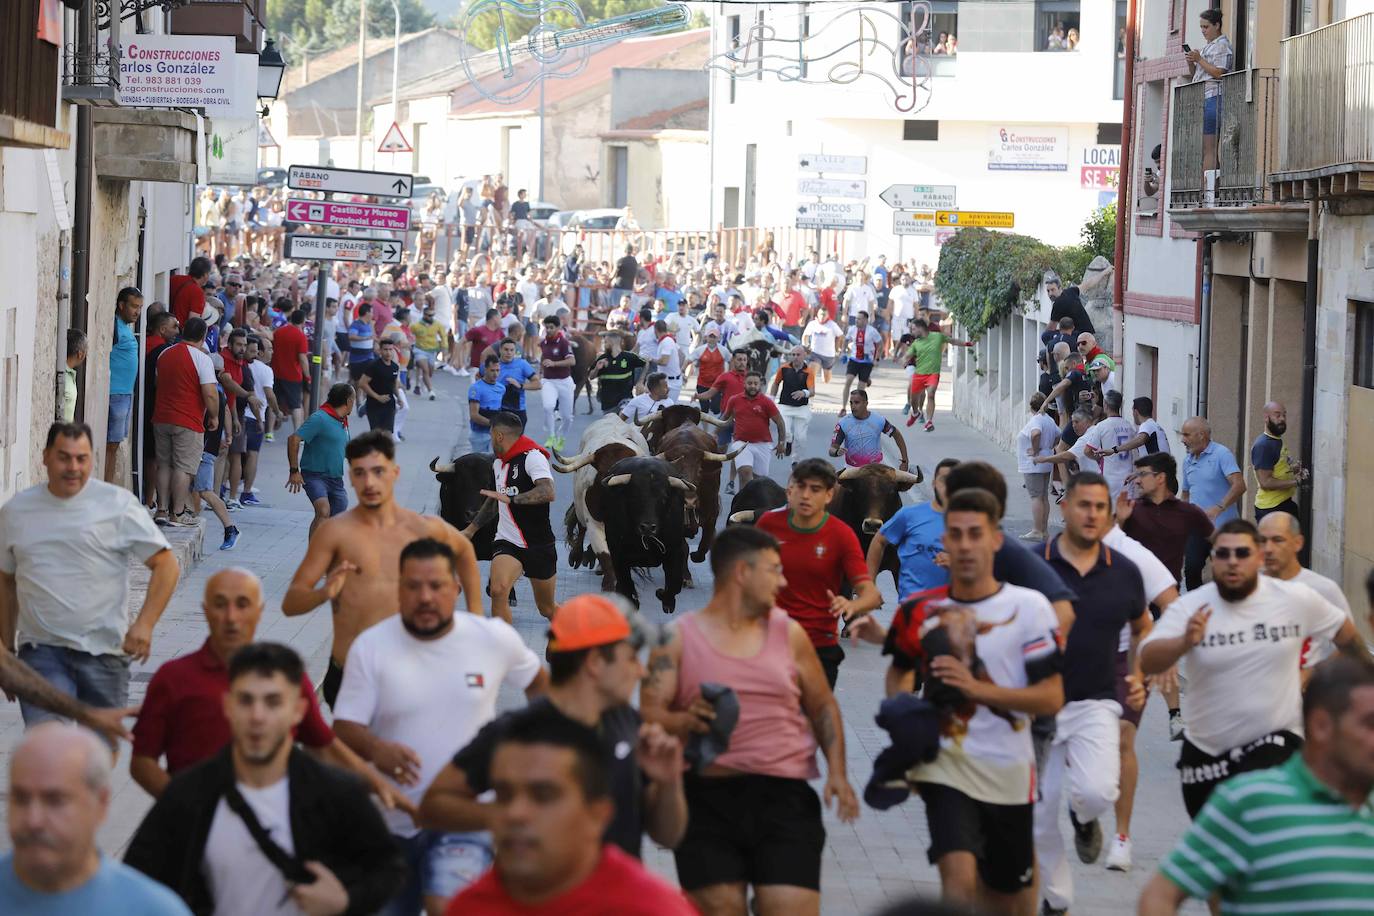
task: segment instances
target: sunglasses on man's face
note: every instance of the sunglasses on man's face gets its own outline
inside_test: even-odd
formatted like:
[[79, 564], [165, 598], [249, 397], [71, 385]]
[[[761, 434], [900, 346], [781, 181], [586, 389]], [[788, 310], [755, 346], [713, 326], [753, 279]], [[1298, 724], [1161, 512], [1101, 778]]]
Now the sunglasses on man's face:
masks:
[[1228, 548], [1224, 547], [1217, 547], [1213, 549], [1212, 554], [1215, 559], [1226, 561], [1234, 557], [1239, 560], [1248, 559], [1254, 552], [1253, 548], [1247, 547]]

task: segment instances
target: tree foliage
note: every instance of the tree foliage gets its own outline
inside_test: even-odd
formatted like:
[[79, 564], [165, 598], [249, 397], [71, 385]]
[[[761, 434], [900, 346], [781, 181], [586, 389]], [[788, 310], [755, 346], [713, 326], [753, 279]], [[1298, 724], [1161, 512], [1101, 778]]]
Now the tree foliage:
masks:
[[942, 246], [936, 278], [936, 289], [945, 305], [970, 335], [975, 337], [997, 324], [1034, 293], [1045, 271], [1054, 270], [1068, 283], [1079, 282], [1092, 259], [1100, 255], [1111, 261], [1114, 255], [1116, 208], [1112, 205], [1093, 211], [1081, 229], [1082, 242], [1078, 245], [1052, 246], [1028, 236], [975, 228], [962, 229]]
[[[308, 48], [312, 54], [354, 44], [357, 39], [361, 0], [268, 0], [266, 19], [269, 36], [285, 36], [287, 40], [281, 43], [283, 54], [291, 65], [298, 64], [302, 58], [302, 49]], [[395, 26], [393, 6], [386, 0], [368, 0], [368, 36], [393, 38]], [[420, 0], [399, 0], [402, 33], [407, 34], [436, 26], [435, 18]]]
[[[609, 18], [662, 6], [661, 0], [577, 0], [577, 4], [582, 11], [586, 22], [590, 24]], [[473, 31], [465, 37], [476, 47], [487, 51], [494, 46], [496, 17], [492, 14], [477, 17]], [[511, 38], [521, 38], [537, 20], [528, 16], [512, 17], [507, 20]], [[550, 11], [545, 22], [559, 28], [571, 27], [576, 24], [564, 11]]]

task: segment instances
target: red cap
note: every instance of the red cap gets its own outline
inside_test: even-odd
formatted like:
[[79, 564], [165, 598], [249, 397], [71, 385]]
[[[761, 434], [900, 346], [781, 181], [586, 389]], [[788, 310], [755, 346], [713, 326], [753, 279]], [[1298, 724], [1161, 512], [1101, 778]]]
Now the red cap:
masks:
[[625, 615], [614, 602], [599, 594], [585, 594], [570, 599], [557, 608], [551, 623], [548, 650], [552, 652], [570, 652], [614, 643], [629, 639], [632, 635], [632, 627]]

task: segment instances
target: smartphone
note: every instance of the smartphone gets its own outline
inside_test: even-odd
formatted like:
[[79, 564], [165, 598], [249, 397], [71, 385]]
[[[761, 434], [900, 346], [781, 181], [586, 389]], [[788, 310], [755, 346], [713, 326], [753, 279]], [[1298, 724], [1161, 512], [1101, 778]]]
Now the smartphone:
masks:
[[1186, 53], [1190, 53], [1192, 49], [1187, 43], [1182, 43], [1182, 50]]

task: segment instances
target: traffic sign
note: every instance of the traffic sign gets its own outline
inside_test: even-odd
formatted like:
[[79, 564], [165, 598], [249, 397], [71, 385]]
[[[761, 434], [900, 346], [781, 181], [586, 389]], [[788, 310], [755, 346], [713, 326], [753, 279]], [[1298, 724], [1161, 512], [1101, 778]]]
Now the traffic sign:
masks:
[[956, 207], [956, 186], [949, 185], [895, 184], [890, 186], [879, 195], [881, 200], [896, 209], [915, 210], [919, 209], [928, 210], [952, 209]]
[[314, 260], [332, 260], [394, 264], [400, 262], [404, 247], [403, 243], [390, 239], [376, 238], [355, 238], [327, 235], [309, 235], [287, 234], [285, 256], [289, 259]]
[[920, 212], [893, 211], [893, 234], [898, 235], [916, 235], [931, 236], [935, 234], [936, 228], [935, 214], [929, 211]]
[[397, 122], [393, 122], [391, 126], [383, 138], [378, 148], [378, 152], [392, 153], [413, 152], [412, 148], [404, 136]]
[[835, 197], [863, 199], [866, 195], [866, 180], [860, 179], [798, 178], [797, 193], [802, 196]]
[[286, 220], [292, 222], [318, 223], [331, 226], [398, 231], [406, 231], [410, 228], [411, 212], [408, 207], [350, 203], [290, 198], [286, 204]]
[[867, 157], [823, 154], [800, 154], [799, 159], [799, 165], [802, 170], [823, 173], [835, 173], [865, 175], [867, 170]]
[[796, 227], [806, 229], [831, 229], [864, 230], [865, 205], [861, 203], [839, 202], [800, 202], [797, 207]]
[[291, 165], [288, 169], [287, 185], [290, 189], [390, 197], [411, 197], [414, 177], [409, 174], [322, 167]]
[[945, 227], [1014, 228], [1014, 212], [990, 212], [938, 210], [936, 214], [936, 225]]

